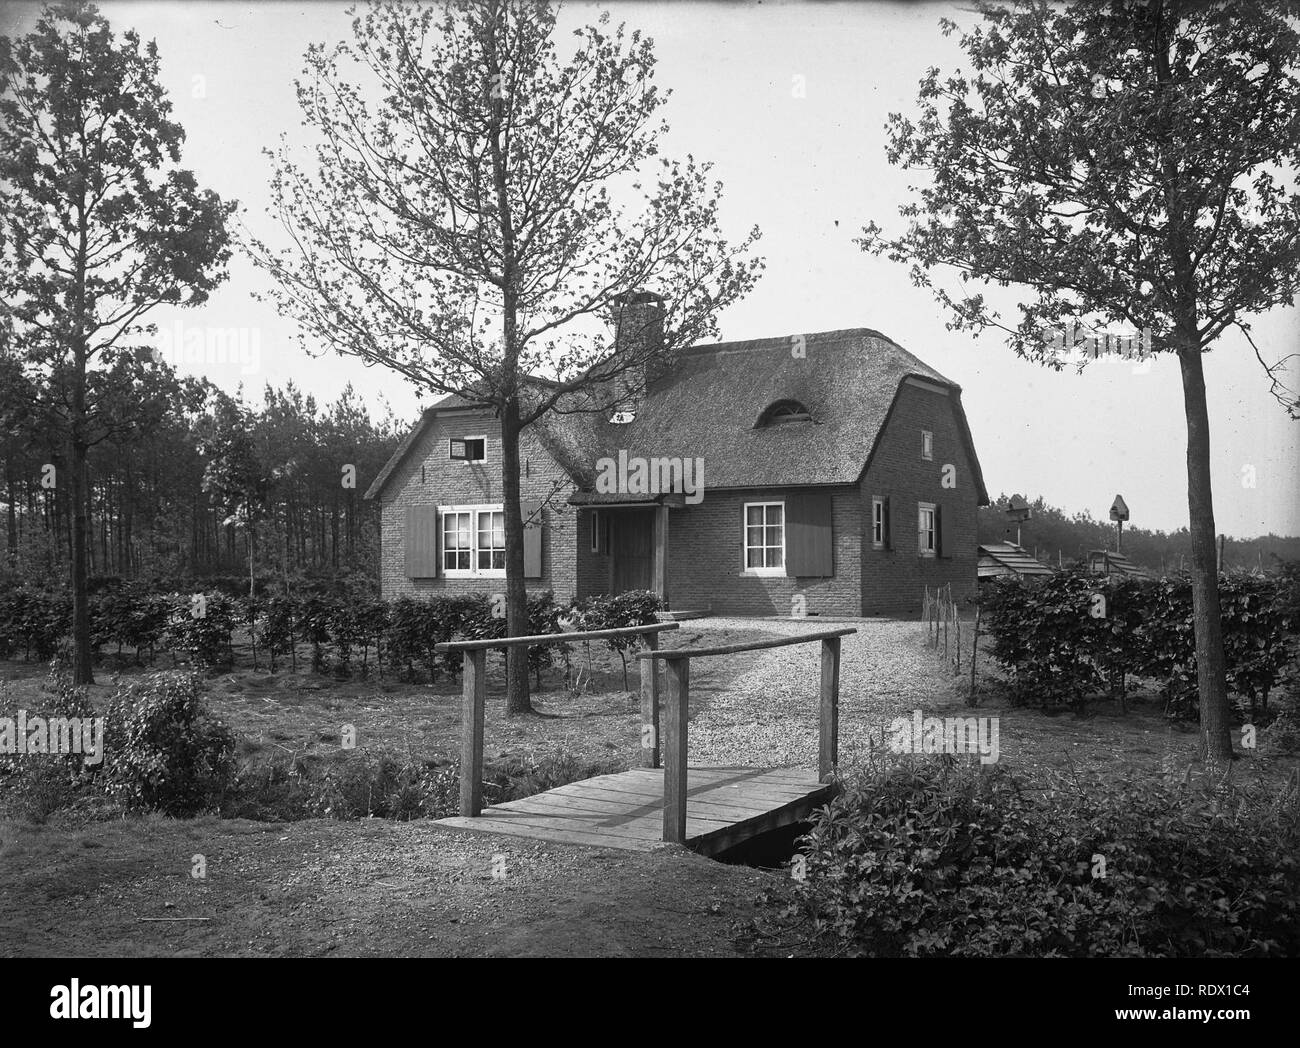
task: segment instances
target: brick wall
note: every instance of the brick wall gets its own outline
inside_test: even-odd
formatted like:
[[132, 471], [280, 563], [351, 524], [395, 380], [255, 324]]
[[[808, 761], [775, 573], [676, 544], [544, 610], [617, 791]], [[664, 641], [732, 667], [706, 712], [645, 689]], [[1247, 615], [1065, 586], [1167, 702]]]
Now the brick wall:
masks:
[[[862, 614], [919, 613], [924, 587], [951, 584], [954, 598], [964, 599], [973, 593], [976, 585], [977, 541], [976, 515], [978, 499], [973, 470], [960, 435], [952, 397], [904, 384], [861, 487], [864, 528], [862, 552]], [[949, 518], [953, 557], [922, 558], [917, 553], [917, 502], [935, 502]], [[871, 543], [871, 508], [873, 496], [887, 496], [902, 504], [897, 518], [900, 534], [893, 535], [895, 549], [873, 550]], [[922, 429], [933, 432], [933, 461], [922, 461]], [[956, 487], [947, 490], [940, 485], [944, 464], [956, 466]]]
[[804, 595], [808, 614], [858, 616], [860, 599], [859, 576], [862, 525], [860, 497], [855, 487], [829, 489], [832, 497], [833, 578], [802, 578], [747, 575], [743, 573], [743, 541], [744, 503], [760, 501], [781, 501], [790, 490], [706, 491], [702, 503], [669, 511], [669, 600], [674, 609], [710, 609], [719, 614], [790, 616], [796, 592]]
[[[605, 593], [609, 590], [611, 563], [611, 558], [606, 552], [593, 552], [591, 546], [592, 517], [597, 511], [590, 509], [584, 509], [577, 512], [576, 575], [577, 597], [582, 598]], [[603, 537], [600, 548], [605, 549]]]
[[[382, 494], [381, 535], [381, 588], [386, 598], [432, 593], [504, 592], [504, 578], [410, 579], [406, 577], [402, 541], [407, 504], [447, 505], [502, 502], [500, 425], [490, 412], [456, 411], [435, 415], [418, 442], [390, 478]], [[577, 584], [575, 568], [576, 514], [566, 502], [574, 487], [564, 472], [526, 429], [521, 437], [521, 491], [523, 500], [550, 500], [543, 512], [542, 578], [527, 580], [529, 590], [554, 589], [558, 601], [573, 598]], [[471, 463], [448, 460], [447, 439], [481, 435], [486, 437], [486, 461]]]

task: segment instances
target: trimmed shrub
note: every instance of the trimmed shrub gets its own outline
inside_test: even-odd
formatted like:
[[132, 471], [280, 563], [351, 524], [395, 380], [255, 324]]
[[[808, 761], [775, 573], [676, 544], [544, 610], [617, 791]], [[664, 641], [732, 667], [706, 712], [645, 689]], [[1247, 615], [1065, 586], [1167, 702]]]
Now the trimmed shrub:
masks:
[[[1157, 580], [1100, 577], [1078, 568], [1057, 572], [1039, 585], [1028, 585], [1018, 578], [996, 580], [983, 591], [979, 604], [993, 638], [993, 655], [1011, 671], [1009, 690], [1013, 702], [1043, 706], [1072, 705], [1077, 709], [1107, 689], [1122, 700], [1129, 674], [1161, 681], [1168, 715], [1194, 717], [1197, 712], [1197, 674], [1190, 579], [1184, 576]], [[1227, 678], [1230, 689], [1247, 701], [1252, 712], [1266, 701], [1295, 659], [1300, 616], [1290, 576], [1239, 572], [1220, 574], [1219, 583]]]
[[[600, 595], [571, 603], [566, 610], [566, 616], [577, 619], [579, 630], [590, 631], [625, 628], [658, 622], [657, 613], [663, 606], [662, 598], [650, 591], [631, 591], [611, 596]], [[603, 642], [608, 648], [618, 654], [622, 662], [624, 689], [629, 690], [627, 670], [627, 652], [639, 646], [641, 642], [639, 637], [630, 635], [625, 637], [607, 638]]]
[[869, 769], [817, 815], [811, 832], [800, 841], [804, 878], [795, 882], [795, 902], [786, 913], [809, 918], [815, 928], [853, 954], [883, 956], [1293, 956], [1300, 947], [1300, 824], [1294, 790], [1280, 799], [1240, 792], [1216, 792], [1150, 781], [1070, 783], [1039, 792], [1017, 774], [1000, 768], [978, 770], [948, 757]]
[[161, 639], [176, 660], [197, 668], [233, 663], [231, 640], [235, 619], [235, 603], [231, 598], [218, 592], [189, 594], [175, 593], [168, 598], [169, 611]]

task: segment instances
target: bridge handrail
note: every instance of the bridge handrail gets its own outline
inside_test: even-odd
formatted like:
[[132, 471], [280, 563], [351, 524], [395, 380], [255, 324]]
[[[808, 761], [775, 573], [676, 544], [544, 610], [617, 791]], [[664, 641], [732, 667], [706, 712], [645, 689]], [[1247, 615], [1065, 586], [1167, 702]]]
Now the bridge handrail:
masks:
[[[761, 641], [699, 648], [676, 648], [644, 651], [637, 657], [646, 661], [651, 672], [643, 675], [643, 682], [648, 676], [652, 701], [657, 699], [659, 688], [659, 660], [664, 662], [665, 689], [663, 712], [666, 730], [663, 751], [664, 786], [663, 841], [685, 844], [687, 823], [688, 771], [689, 671], [692, 658], [729, 654], [820, 641], [822, 646], [820, 673], [818, 771], [819, 782], [829, 781], [838, 764], [838, 699], [841, 638], [858, 632], [853, 626]], [[655, 745], [652, 754], [656, 767], [659, 757], [659, 705], [657, 701], [645, 702], [643, 689], [643, 754], [647, 735]]]
[[484, 728], [486, 651], [496, 649], [641, 635], [647, 648], [637, 656], [647, 664], [641, 675], [642, 766], [660, 767], [660, 673], [666, 678], [663, 711], [667, 726], [663, 755], [664, 784], [663, 841], [685, 843], [687, 816], [687, 765], [689, 701], [689, 671], [691, 659], [821, 641], [818, 777], [823, 783], [831, 778], [838, 763], [838, 705], [841, 638], [858, 632], [854, 626], [745, 643], [694, 648], [658, 648], [658, 633], [681, 627], [679, 621], [604, 630], [445, 642], [434, 645], [437, 652], [465, 652], [462, 695], [460, 813], [471, 818], [481, 814]]
[[856, 633], [858, 629], [851, 627], [752, 642], [700, 648], [664, 648], [638, 653], [637, 658], [644, 660], [705, 657], [778, 647], [842, 637]]
[[[656, 647], [659, 633], [680, 628], [680, 622], [670, 621], [601, 630], [443, 642], [433, 645], [437, 653], [464, 652], [462, 673], [460, 790], [459, 811], [462, 816], [475, 817], [481, 814], [486, 686], [486, 654], [490, 650], [539, 646], [641, 635], [647, 646]], [[651, 679], [657, 674], [642, 674], [642, 706], [656, 706]]]
[[439, 653], [487, 650], [524, 646], [537, 646], [618, 637], [660, 633], [664, 631], [680, 628], [681, 622], [672, 621], [600, 630], [507, 637], [443, 642], [435, 644], [434, 650]]

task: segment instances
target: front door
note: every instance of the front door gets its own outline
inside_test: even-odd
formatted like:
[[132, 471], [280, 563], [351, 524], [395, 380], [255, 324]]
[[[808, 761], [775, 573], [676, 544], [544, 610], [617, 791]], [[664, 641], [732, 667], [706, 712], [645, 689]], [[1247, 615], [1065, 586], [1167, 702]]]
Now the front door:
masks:
[[611, 593], [620, 593], [632, 590], [647, 590], [652, 589], [654, 509], [636, 509], [630, 510], [609, 511], [611, 562]]

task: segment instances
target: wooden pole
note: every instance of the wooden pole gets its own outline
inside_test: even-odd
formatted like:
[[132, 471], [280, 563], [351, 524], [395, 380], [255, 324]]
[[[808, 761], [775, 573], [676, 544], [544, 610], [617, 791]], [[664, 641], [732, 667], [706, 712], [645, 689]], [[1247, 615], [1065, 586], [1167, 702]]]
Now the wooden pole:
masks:
[[482, 798], [486, 649], [464, 652], [461, 721], [461, 758], [460, 815], [467, 817], [478, 817], [482, 812]]
[[664, 732], [664, 785], [663, 840], [670, 843], [684, 844], [686, 839], [687, 811], [687, 772], [689, 681], [689, 657], [664, 659], [665, 690], [662, 720]]
[[977, 603], [970, 658], [970, 688], [968, 700], [968, 705], [976, 706], [976, 666], [980, 619], [980, 607]]
[[945, 593], [943, 608], [943, 648], [945, 660], [948, 656], [948, 633], [949, 619], [951, 612], [951, 599], [950, 590]]
[[955, 648], [955, 672], [961, 673], [961, 647], [962, 623], [959, 614], [954, 607]]
[[[659, 696], [659, 659], [640, 660], [640, 688], [642, 728], [641, 737], [641, 767], [658, 768], [661, 764]], [[644, 636], [643, 643], [645, 650], [658, 650], [657, 634], [651, 633]]]
[[665, 505], [658, 505], [654, 511], [652, 531], [653, 540], [652, 563], [652, 585], [655, 593], [662, 599], [664, 609], [669, 607], [668, 553], [669, 545], [669, 508]]
[[822, 640], [820, 692], [819, 743], [819, 781], [828, 782], [835, 772], [838, 764], [838, 708], [841, 637]]

